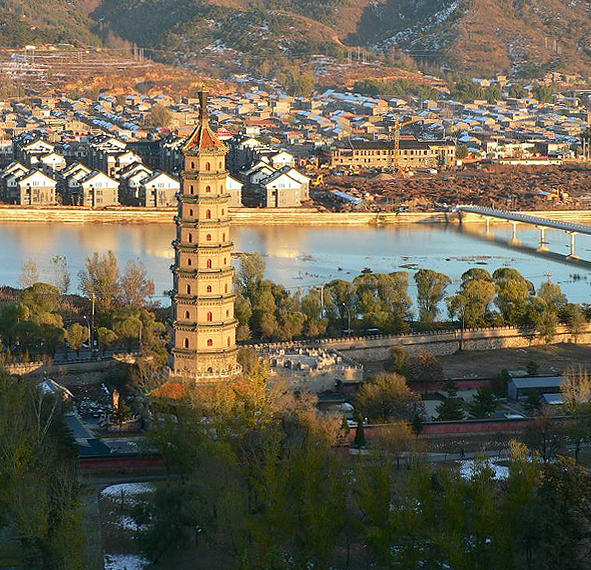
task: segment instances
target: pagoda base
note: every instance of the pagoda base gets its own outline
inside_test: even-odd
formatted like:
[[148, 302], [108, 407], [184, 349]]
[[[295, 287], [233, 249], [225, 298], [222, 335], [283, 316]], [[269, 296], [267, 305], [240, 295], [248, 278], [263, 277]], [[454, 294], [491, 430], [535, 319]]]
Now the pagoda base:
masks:
[[175, 374], [168, 367], [164, 373], [162, 385], [153, 391], [151, 395], [158, 398], [169, 399], [181, 399], [191, 395], [193, 393], [198, 392], [200, 388], [208, 388], [230, 384], [240, 379], [242, 375], [242, 367], [238, 365], [234, 370], [221, 374], [192, 374], [188, 372], [185, 374]]

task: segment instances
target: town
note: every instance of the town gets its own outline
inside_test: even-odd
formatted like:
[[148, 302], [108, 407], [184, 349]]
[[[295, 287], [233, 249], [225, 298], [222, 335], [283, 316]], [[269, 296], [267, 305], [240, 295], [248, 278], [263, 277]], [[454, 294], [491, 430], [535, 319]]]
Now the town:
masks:
[[[115, 55], [103, 56], [102, 48], [61, 43], [0, 49], [0, 71], [7, 83], [0, 106], [0, 506], [0, 569], [39, 570], [284, 570], [439, 569], [591, 569], [591, 305], [589, 298], [591, 235], [591, 77], [556, 64], [536, 73], [452, 73], [448, 65], [415, 67], [425, 50], [346, 49], [345, 55], [303, 54], [310, 73], [287, 65], [274, 72], [271, 52], [261, 51], [254, 63], [220, 40], [181, 51], [174, 33], [162, 53], [179, 65], [177, 70], [150, 62], [158, 53], [121, 39], [108, 28], [119, 8], [106, 2], [98, 9]], [[229, 7], [197, 2], [173, 11], [203, 10], [203, 27], [213, 29]], [[257, 10], [250, 16], [262, 37], [277, 32]], [[201, 59], [215, 79], [186, 75]], [[564, 47], [546, 36], [545, 50], [557, 59]], [[98, 73], [117, 78], [107, 87], [89, 86]], [[413, 68], [391, 79], [392, 58]], [[260, 4], [281, 20], [285, 2]], [[7, 14], [25, 22], [24, 8], [9, 3]], [[329, 0], [321, 6], [346, 13], [352, 7]], [[305, 8], [329, 31], [314, 1]], [[67, 88], [78, 69], [82, 75], [75, 90]], [[167, 89], [156, 81], [157, 70], [166, 76]]]
[[[481, 79], [434, 92], [438, 99], [424, 99], [414, 96], [382, 97], [327, 89], [307, 98], [254, 88], [212, 99], [212, 120], [229, 149], [227, 182], [233, 208], [312, 208], [336, 211], [438, 210], [442, 205], [465, 202], [528, 209], [584, 209], [590, 199], [584, 182], [586, 162], [589, 158], [589, 89], [573, 87], [587, 84], [585, 78], [549, 73], [543, 82], [533, 85], [512, 84], [502, 74], [490, 80]], [[174, 208], [180, 185], [181, 144], [198, 119], [198, 101], [190, 97], [174, 98], [170, 95], [112, 94], [103, 91], [95, 99], [43, 96], [5, 100], [0, 117], [1, 200], [5, 203], [26, 206], [73, 206], [102, 209], [121, 205], [151, 208]], [[488, 186], [487, 193], [481, 188], [483, 173]], [[503, 185], [504, 177], [513, 182]]]

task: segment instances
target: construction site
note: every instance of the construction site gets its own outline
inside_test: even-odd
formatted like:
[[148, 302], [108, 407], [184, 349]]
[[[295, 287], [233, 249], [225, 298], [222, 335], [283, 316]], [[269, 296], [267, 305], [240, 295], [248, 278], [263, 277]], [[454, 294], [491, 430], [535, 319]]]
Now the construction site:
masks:
[[463, 203], [515, 210], [566, 210], [589, 209], [591, 205], [591, 191], [589, 187], [591, 163], [574, 163], [546, 166], [505, 166], [492, 163], [473, 168], [465, 167], [460, 169], [432, 173], [427, 169], [415, 171], [414, 175], [373, 171], [349, 175], [324, 174], [313, 188], [312, 195], [316, 202], [331, 210], [354, 211], [414, 211], [423, 212], [445, 209], [450, 206]]

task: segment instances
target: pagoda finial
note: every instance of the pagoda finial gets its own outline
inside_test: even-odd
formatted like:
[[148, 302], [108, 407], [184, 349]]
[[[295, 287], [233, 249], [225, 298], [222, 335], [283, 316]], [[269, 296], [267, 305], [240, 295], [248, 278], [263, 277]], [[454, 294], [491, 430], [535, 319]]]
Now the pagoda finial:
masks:
[[208, 123], [208, 96], [209, 94], [207, 88], [203, 87], [199, 93], [200, 108], [200, 112], [199, 117], [202, 124]]

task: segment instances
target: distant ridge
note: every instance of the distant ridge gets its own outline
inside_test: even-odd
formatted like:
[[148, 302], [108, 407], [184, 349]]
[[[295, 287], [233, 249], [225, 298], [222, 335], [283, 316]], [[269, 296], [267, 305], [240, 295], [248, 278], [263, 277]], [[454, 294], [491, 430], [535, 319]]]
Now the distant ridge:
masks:
[[230, 48], [247, 57], [303, 59], [317, 53], [342, 56], [344, 46], [370, 47], [385, 51], [395, 48], [408, 52], [419, 60], [428, 61], [475, 75], [489, 75], [496, 72], [518, 72], [526, 76], [539, 76], [548, 71], [591, 73], [591, 0], [0, 0], [0, 42], [4, 45], [21, 45], [38, 42], [64, 42], [90, 44], [119, 38], [146, 47], [170, 54], [196, 53], [206, 47]]

